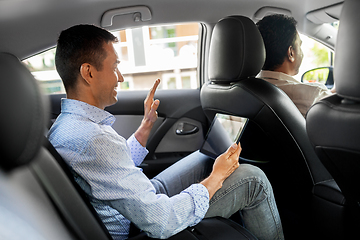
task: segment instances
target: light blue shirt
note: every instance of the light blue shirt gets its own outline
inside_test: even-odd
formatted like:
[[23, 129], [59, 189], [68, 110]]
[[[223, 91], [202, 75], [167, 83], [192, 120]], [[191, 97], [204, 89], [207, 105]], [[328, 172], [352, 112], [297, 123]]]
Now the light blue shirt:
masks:
[[200, 184], [194, 184], [177, 195], [171, 197], [161, 194], [157, 194], [149, 179], [143, 173], [139, 166], [148, 152], [136, 139], [133, 134], [127, 141], [111, 127], [115, 121], [115, 117], [106, 111], [80, 101], [68, 99], [62, 99], [61, 106], [61, 113], [58, 117], [48, 133], [48, 139], [67, 163], [74, 171], [75, 180], [90, 197], [90, 201], [114, 239], [126, 239], [128, 235], [131, 221], [151, 237], [160, 238], [167, 238], [188, 227], [197, 224], [205, 215], [209, 206], [209, 194], [206, 188]]

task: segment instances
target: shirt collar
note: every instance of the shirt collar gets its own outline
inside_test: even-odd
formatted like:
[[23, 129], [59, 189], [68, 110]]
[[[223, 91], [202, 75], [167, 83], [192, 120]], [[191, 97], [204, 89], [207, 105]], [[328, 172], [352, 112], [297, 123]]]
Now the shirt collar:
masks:
[[291, 76], [287, 74], [280, 72], [264, 70], [261, 70], [258, 76], [258, 78], [267, 79], [283, 80], [300, 83], [298, 80]]
[[61, 100], [61, 112], [64, 113], [69, 113], [79, 115], [83, 117], [87, 118], [91, 121], [99, 124], [110, 125], [114, 123], [116, 119], [113, 115], [106, 111], [89, 104], [84, 102], [72, 99], [68, 99], [64, 98], [62, 99]]

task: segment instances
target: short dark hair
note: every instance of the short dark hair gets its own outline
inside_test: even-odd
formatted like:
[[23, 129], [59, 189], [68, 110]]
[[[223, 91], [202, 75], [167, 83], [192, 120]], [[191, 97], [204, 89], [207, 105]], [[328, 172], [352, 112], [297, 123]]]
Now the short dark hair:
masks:
[[118, 40], [113, 34], [106, 30], [92, 25], [76, 25], [61, 32], [58, 39], [57, 48], [55, 56], [55, 60], [56, 68], [64, 84], [66, 91], [74, 87], [75, 87], [80, 68], [83, 63], [88, 63], [94, 66], [98, 71], [102, 70], [102, 62], [106, 57], [106, 53], [103, 47], [104, 43], [117, 42]]
[[265, 70], [274, 70], [284, 62], [289, 47], [294, 45], [296, 38], [297, 32], [296, 27], [297, 21], [292, 17], [280, 14], [273, 14], [265, 17], [256, 24], [263, 38], [265, 46], [266, 52], [266, 58], [265, 63], [262, 69]]

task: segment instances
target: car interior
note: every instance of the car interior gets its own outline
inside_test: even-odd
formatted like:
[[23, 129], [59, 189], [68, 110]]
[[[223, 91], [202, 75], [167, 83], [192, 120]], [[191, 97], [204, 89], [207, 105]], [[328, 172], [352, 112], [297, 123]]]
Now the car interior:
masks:
[[[144, 82], [144, 78], [159, 76], [164, 78], [161, 89], [157, 90], [155, 96], [161, 103], [158, 109], [158, 119], [151, 133], [146, 148], [150, 151], [140, 166], [148, 177], [152, 178], [169, 166], [190, 154], [198, 154], [216, 113], [227, 114], [247, 118], [248, 122], [240, 139], [242, 150], [239, 161], [257, 166], [263, 170], [272, 184], [286, 239], [347, 239], [353, 236], [360, 224], [358, 178], [359, 134], [357, 130], [360, 96], [357, 90], [358, 62], [356, 53], [359, 48], [356, 37], [360, 34], [358, 23], [360, 2], [353, 0], [262, 0], [258, 1], [248, 0], [169, 1], [159, 0], [95, 0], [91, 1], [75, 0], [54, 1], [42, 0], [0, 1], [0, 95], [2, 116], [0, 122], [0, 239], [113, 239], [91, 205], [85, 193], [75, 182], [72, 171], [46, 138], [47, 131], [61, 111], [61, 99], [67, 96], [57, 85], [61, 80], [50, 77], [41, 78], [30, 59], [54, 49], [60, 31], [77, 24], [93, 24], [111, 31], [120, 31], [131, 44], [121, 40], [119, 49], [129, 49], [120, 68], [127, 80], [126, 90], [119, 90], [117, 103], [105, 109], [117, 118], [113, 127], [119, 134], [127, 138], [138, 128], [143, 116], [143, 103], [148, 91], [147, 84], [135, 89], [134, 84]], [[328, 85], [336, 84], [336, 94], [314, 104], [304, 118], [288, 96], [276, 86], [256, 77], [263, 65], [266, 57], [264, 43], [255, 23], [269, 14], [285, 14], [296, 18], [298, 31], [326, 47], [331, 53], [328, 58], [333, 65], [320, 66], [330, 69]], [[168, 68], [169, 55], [163, 54], [157, 61], [164, 67], [161, 74], [158, 66], [146, 67], [141, 60], [155, 65], [147, 54], [160, 53], [158, 45], [163, 44], [175, 50], [174, 44], [155, 35], [165, 32], [169, 38], [177, 38], [170, 25], [194, 23], [196, 35], [177, 37], [184, 45], [183, 51], [174, 50], [176, 56], [191, 56], [194, 61], [187, 61], [182, 68], [173, 70]], [[233, 222], [238, 220], [238, 216], [232, 216], [230, 220], [224, 219], [202, 220], [197, 231], [189, 228], [169, 239], [202, 239], [209, 233], [217, 239], [210, 229], [227, 234], [227, 239], [256, 239], [245, 227]], [[149, 239], [144, 232], [129, 239]], [[41, 87], [45, 85], [57, 90], [50, 94]], [[42, 72], [51, 74], [56, 71], [49, 67]], [[179, 90], [179, 81], [185, 86], [191, 86]], [[339, 30], [332, 24], [340, 21]], [[145, 36], [147, 40], [139, 41], [138, 36]], [[45, 57], [39, 63], [47, 65]], [[133, 60], [135, 68], [128, 65]], [[304, 57], [303, 65], [308, 66]]]

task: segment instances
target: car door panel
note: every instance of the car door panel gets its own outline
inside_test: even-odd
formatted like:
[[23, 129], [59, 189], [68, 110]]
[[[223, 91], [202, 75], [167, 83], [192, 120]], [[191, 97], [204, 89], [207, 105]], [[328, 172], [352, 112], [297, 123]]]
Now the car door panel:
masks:
[[[155, 99], [160, 99], [160, 104], [158, 110], [158, 119], [150, 135], [147, 145], [149, 152], [142, 166], [146, 174], [151, 177], [188, 154], [200, 148], [204, 138], [204, 133], [203, 128], [207, 126], [207, 120], [202, 110], [199, 96], [200, 92], [197, 88], [189, 90], [156, 90]], [[130, 124], [117, 123], [115, 129], [121, 135], [127, 129], [127, 135], [136, 130], [140, 123], [143, 116], [143, 103], [148, 91], [124, 91], [118, 93], [118, 102], [106, 109], [117, 117], [127, 118], [128, 122], [133, 122]], [[177, 129], [183, 124], [197, 127], [199, 130], [193, 134], [183, 135], [176, 134]], [[132, 129], [128, 128], [132, 125]]]

